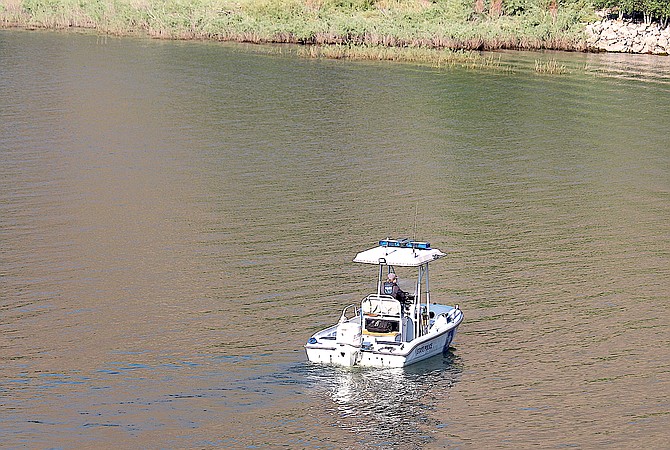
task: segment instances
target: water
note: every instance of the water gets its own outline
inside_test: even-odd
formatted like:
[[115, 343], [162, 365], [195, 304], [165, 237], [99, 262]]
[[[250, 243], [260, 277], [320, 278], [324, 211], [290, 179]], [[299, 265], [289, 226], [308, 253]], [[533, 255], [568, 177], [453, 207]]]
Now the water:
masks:
[[[284, 448], [659, 448], [666, 445], [670, 426], [669, 248], [670, 170], [667, 131], [670, 124], [670, 60], [657, 56], [501, 53], [505, 73], [437, 69], [386, 63], [305, 60], [243, 46], [106, 38], [87, 35], [1, 31], [0, 36], [0, 437], [1, 447]], [[466, 315], [450, 354], [403, 370], [348, 370], [307, 364], [302, 347], [309, 335], [336, 319], [341, 309], [373, 289], [375, 272], [349, 263], [355, 254], [385, 236], [412, 236], [416, 234], [450, 255], [431, 268], [434, 299], [460, 304]], [[537, 58], [556, 59], [571, 71], [564, 76], [540, 76], [532, 69]]]

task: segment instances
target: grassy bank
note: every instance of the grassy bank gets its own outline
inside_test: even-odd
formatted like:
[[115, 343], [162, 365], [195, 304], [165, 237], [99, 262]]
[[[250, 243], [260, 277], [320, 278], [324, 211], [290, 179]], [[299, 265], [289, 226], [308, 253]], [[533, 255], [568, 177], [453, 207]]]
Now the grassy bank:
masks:
[[159, 38], [174, 39], [201, 39], [264, 43], [334, 44], [348, 46], [455, 49], [466, 50], [535, 49], [581, 50], [585, 49], [582, 20], [589, 14], [588, 6], [551, 8], [551, 0], [541, 0], [536, 6], [529, 0], [523, 10], [506, 11], [515, 3], [498, 0], [214, 0], [0, 0], [0, 21], [3, 25], [33, 28], [88, 28], [103, 33], [122, 35], [140, 33]]

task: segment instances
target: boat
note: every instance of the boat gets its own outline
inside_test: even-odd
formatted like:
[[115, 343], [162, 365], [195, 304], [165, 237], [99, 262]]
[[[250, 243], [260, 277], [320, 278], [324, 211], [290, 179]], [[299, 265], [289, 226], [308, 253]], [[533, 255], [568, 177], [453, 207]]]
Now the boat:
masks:
[[[357, 254], [353, 262], [378, 266], [376, 291], [365, 296], [359, 304], [350, 304], [344, 308], [337, 323], [312, 335], [304, 346], [309, 362], [344, 366], [403, 367], [442, 354], [448, 350], [464, 317], [458, 305], [450, 306], [431, 302], [428, 264], [447, 255], [441, 251], [431, 247], [430, 243], [406, 239], [389, 239], [380, 240], [376, 246]], [[389, 281], [397, 277], [396, 268], [413, 271], [414, 292], [403, 296], [396, 294]]]

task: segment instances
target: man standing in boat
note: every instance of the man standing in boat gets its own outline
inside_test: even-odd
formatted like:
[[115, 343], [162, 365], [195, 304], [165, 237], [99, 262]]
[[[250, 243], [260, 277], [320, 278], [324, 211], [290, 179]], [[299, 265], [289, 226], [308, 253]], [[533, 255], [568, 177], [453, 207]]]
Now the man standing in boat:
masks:
[[395, 299], [399, 301], [404, 305], [408, 300], [408, 293], [401, 290], [397, 283], [398, 278], [396, 274], [390, 271], [387, 276], [387, 281], [384, 282], [383, 289], [383, 293], [386, 295], [391, 295]]

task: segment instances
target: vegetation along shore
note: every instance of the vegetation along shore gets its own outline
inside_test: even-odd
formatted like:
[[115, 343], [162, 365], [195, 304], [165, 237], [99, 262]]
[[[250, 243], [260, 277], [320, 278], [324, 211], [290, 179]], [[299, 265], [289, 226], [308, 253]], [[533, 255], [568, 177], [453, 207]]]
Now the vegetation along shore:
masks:
[[[383, 59], [414, 57], [426, 49], [471, 51], [505, 49], [536, 50], [546, 49], [576, 51], [607, 49], [594, 44], [592, 24], [604, 21], [595, 12], [604, 9], [610, 14], [605, 19], [655, 23], [658, 30], [667, 28], [670, 11], [670, 0], [0, 0], [0, 24], [5, 27], [44, 29], [82, 28], [113, 35], [142, 34], [157, 38], [174, 39], [197, 39], [259, 43], [291, 43], [317, 46], [321, 49], [305, 52], [308, 56], [355, 57], [360, 54], [351, 48], [371, 49], [366, 55], [377, 55]], [[663, 54], [665, 46], [651, 52], [648, 46], [639, 48], [651, 53]], [[327, 46], [334, 46], [334, 50], [322, 50]], [[630, 46], [625, 51], [634, 51]]]

